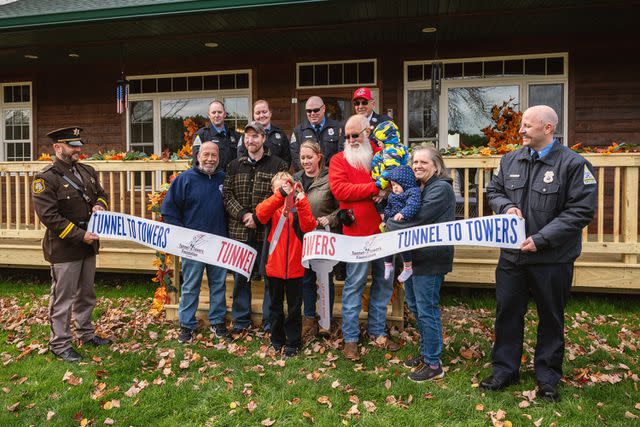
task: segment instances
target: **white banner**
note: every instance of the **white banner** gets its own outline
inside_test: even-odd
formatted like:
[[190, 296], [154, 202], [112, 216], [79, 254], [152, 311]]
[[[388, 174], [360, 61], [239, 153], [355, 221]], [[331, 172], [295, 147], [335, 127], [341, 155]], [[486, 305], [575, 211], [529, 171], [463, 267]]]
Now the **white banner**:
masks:
[[520, 219], [514, 215], [496, 215], [491, 216], [420, 226], [368, 236], [355, 237], [331, 233], [324, 231], [316, 231], [305, 234], [303, 244], [303, 255], [302, 264], [308, 269], [310, 261], [320, 259], [355, 263], [360, 262], [365, 262], [403, 252], [431, 246], [454, 245], [468, 245], [518, 249], [526, 237], [524, 219]]
[[228, 238], [151, 220], [125, 214], [107, 211], [99, 211], [92, 214], [87, 230], [101, 237], [135, 242], [159, 251], [165, 252], [185, 258], [225, 268], [236, 272], [250, 279], [251, 273], [257, 254], [256, 250], [247, 245]]

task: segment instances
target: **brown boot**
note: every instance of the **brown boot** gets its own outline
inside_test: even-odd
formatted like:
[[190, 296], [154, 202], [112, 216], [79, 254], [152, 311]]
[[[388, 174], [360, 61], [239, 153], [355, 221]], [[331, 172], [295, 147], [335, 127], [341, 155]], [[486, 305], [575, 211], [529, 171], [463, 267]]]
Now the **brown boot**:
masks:
[[376, 337], [371, 337], [371, 344], [375, 347], [380, 349], [387, 350], [393, 352], [397, 351], [401, 348], [400, 344], [396, 343], [386, 336], [380, 336]]
[[303, 318], [301, 336], [305, 343], [310, 341], [317, 335], [318, 331], [318, 323], [316, 318], [311, 318], [304, 316]]
[[344, 346], [343, 353], [346, 359], [354, 361], [359, 359], [359, 354], [358, 347], [356, 342], [347, 342]]

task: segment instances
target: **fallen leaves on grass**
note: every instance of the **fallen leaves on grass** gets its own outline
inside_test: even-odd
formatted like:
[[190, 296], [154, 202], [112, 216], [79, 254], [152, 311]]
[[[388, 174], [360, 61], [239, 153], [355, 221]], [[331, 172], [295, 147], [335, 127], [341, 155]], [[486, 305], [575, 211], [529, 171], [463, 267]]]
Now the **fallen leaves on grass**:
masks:
[[328, 397], [326, 396], [321, 396], [316, 400], [321, 404], [326, 405], [330, 408], [332, 408], [332, 403]]
[[63, 382], [67, 382], [69, 385], [76, 386], [83, 383], [83, 379], [79, 377], [77, 377], [70, 371], [66, 371], [62, 379]]
[[263, 420], [262, 419], [261, 424], [263, 426], [267, 426], [265, 427], [272, 426], [275, 422], [275, 420], [270, 420], [272, 419], [268, 418]]

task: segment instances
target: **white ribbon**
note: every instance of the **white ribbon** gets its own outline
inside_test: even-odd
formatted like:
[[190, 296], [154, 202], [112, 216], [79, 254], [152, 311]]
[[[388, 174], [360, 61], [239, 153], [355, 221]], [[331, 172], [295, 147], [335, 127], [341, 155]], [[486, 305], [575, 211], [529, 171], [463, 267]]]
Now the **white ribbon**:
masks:
[[525, 238], [525, 221], [514, 215], [496, 215], [415, 227], [367, 236], [349, 236], [320, 231], [316, 231], [305, 234], [303, 244], [303, 255], [302, 264], [309, 269], [309, 261], [319, 259], [341, 261], [352, 263], [365, 262], [408, 251], [431, 246], [456, 245], [469, 245], [518, 249]]
[[305, 234], [303, 244], [303, 255], [302, 264], [316, 272], [318, 288], [317, 311], [320, 317], [319, 325], [328, 330], [330, 325], [329, 310], [329, 274], [335, 264], [339, 261], [356, 263], [369, 261], [403, 252], [430, 246], [453, 245], [471, 245], [517, 249], [525, 239], [525, 221], [514, 215], [496, 215], [492, 216], [415, 227], [368, 236], [356, 237], [331, 233], [327, 231], [316, 231]]
[[225, 268], [236, 272], [250, 279], [252, 269], [258, 252], [253, 248], [237, 241], [212, 234], [120, 213], [107, 211], [96, 211], [91, 217], [87, 230], [101, 237], [135, 242], [151, 248], [185, 258]]

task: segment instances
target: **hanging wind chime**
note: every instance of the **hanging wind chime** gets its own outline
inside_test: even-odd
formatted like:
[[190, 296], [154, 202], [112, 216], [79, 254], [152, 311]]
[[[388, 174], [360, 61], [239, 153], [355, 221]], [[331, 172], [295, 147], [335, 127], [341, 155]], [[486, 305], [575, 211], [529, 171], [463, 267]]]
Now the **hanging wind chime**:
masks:
[[122, 79], [117, 81], [116, 92], [116, 101], [117, 113], [120, 114], [124, 113], [128, 107], [129, 83], [129, 81], [125, 79], [123, 74]]

